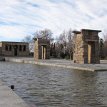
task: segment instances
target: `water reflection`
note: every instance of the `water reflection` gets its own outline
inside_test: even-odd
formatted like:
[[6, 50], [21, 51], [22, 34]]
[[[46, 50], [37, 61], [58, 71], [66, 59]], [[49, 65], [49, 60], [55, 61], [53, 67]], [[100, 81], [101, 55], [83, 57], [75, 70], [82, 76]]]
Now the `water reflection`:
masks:
[[97, 79], [97, 72], [74, 72], [75, 75], [74, 82], [76, 86], [75, 85], [76, 89], [72, 92], [75, 94], [73, 98], [74, 100], [73, 102], [77, 104], [78, 104], [79, 107], [86, 107], [86, 105], [90, 107], [91, 106], [96, 107], [94, 106], [99, 107], [97, 106], [102, 105], [99, 98], [98, 99], [97, 93], [100, 93], [98, 89], [97, 82], [96, 83]]
[[106, 95], [107, 85], [107, 72], [98, 72], [74, 71], [69, 69], [57, 68], [53, 67], [39, 66], [27, 64], [9, 63], [0, 63], [0, 78], [8, 84], [8, 85], [13, 84], [15, 85], [15, 89], [16, 93], [20, 95], [26, 102], [32, 104], [37, 105], [37, 107], [107, 107], [107, 102], [106, 104], [107, 98], [107, 93]]

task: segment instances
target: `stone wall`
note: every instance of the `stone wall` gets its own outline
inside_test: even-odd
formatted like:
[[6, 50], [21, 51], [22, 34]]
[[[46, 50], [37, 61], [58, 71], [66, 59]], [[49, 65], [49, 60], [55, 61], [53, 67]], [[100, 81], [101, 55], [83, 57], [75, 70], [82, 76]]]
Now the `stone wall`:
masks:
[[84, 57], [83, 59], [84, 55], [83, 57], [84, 53], [84, 47], [83, 49], [84, 44], [83, 39], [81, 34], [77, 34], [75, 40], [75, 55], [74, 53], [73, 58], [75, 61], [73, 62], [79, 63], [83, 63], [84, 61]]

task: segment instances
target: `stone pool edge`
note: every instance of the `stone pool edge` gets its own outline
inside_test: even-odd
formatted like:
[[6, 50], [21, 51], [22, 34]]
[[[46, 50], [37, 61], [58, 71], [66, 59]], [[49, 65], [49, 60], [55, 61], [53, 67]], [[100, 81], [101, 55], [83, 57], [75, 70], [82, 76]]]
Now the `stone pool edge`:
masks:
[[56, 67], [67, 68], [75, 70], [89, 71], [95, 72], [96, 71], [107, 71], [107, 69], [104, 69], [100, 68], [102, 69], [97, 69], [89, 68], [82, 66], [80, 68], [80, 66], [66, 65], [55, 64], [51, 63], [53, 64], [50, 63], [37, 61], [26, 60], [24, 59], [10, 58], [5, 58], [5, 61], [12, 62], [22, 63], [29, 64], [33, 64], [40, 65], [51, 66]]
[[20, 97], [15, 93], [12, 89], [5, 85], [4, 84], [1, 80], [0, 82], [0, 107], [29, 107], [29, 105]]

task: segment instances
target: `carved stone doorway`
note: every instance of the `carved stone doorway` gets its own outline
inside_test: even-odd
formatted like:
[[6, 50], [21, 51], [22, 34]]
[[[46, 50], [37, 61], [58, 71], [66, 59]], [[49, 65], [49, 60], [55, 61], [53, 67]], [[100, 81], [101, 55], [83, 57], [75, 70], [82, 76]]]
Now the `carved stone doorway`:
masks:
[[17, 56], [17, 45], [15, 45], [14, 48], [14, 56]]
[[94, 63], [95, 53], [95, 42], [91, 41], [89, 41], [88, 44], [88, 61], [89, 65], [90, 63]]

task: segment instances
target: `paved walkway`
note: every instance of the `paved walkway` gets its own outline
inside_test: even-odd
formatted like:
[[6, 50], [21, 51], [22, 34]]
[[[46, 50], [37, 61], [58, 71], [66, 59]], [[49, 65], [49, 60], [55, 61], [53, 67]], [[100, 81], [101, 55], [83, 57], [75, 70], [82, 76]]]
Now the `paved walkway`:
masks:
[[16, 94], [15, 94], [13, 90], [12, 90], [7, 86], [3, 85], [3, 84], [0, 80], [0, 107], [30, 107]]
[[78, 70], [93, 71], [107, 71], [107, 60], [103, 60], [99, 61], [102, 63], [100, 64], [77, 64], [72, 62], [74, 61], [69, 60], [55, 59], [46, 60], [42, 60], [34, 61], [34, 58], [30, 58], [20, 57], [13, 58], [15, 57], [8, 57], [7, 56], [6, 61], [18, 62], [25, 63], [35, 64], [42, 65], [53, 66], [58, 67], [69, 68]]

